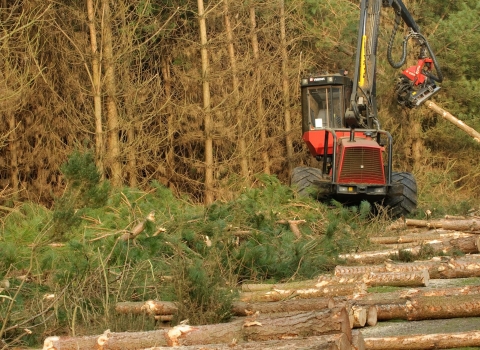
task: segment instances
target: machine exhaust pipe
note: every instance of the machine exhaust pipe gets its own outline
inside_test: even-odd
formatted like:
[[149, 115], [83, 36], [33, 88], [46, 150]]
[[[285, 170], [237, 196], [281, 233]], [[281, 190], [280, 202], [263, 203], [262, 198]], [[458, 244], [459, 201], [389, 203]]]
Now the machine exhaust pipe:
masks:
[[355, 129], [352, 127], [350, 130], [350, 135], [349, 142], [355, 142]]

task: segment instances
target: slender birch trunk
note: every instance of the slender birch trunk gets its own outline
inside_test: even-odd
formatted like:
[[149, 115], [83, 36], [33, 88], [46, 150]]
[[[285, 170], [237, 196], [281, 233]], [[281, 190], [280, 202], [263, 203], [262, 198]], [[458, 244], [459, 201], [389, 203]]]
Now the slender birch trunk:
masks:
[[256, 19], [255, 8], [252, 6], [250, 9], [251, 37], [252, 48], [255, 61], [255, 65], [256, 85], [259, 90], [256, 96], [256, 108], [257, 120], [260, 126], [260, 136], [261, 152], [261, 156], [263, 163], [264, 169], [264, 173], [269, 174], [271, 173], [270, 166], [270, 160], [268, 154], [265, 111], [264, 108], [262, 92], [261, 88], [261, 73], [259, 68], [259, 64], [260, 60], [258, 39], [256, 29]]
[[209, 66], [208, 61], [207, 38], [205, 13], [203, 0], [197, 0], [198, 4], [198, 12], [200, 31], [201, 54], [202, 72], [203, 100], [204, 121], [205, 149], [205, 163], [204, 202], [206, 206], [214, 202], [213, 175], [213, 140], [212, 136], [213, 128], [213, 123], [211, 113], [210, 88], [209, 83]]
[[293, 144], [291, 136], [292, 127], [291, 125], [290, 102], [290, 98], [288, 74], [287, 68], [288, 66], [288, 56], [286, 38], [285, 4], [284, 0], [280, 0], [280, 21], [281, 43], [282, 69], [282, 84], [283, 94], [284, 116], [285, 139], [287, 159], [288, 175], [290, 178], [293, 167], [292, 165], [293, 155]]
[[97, 42], [97, 36], [95, 22], [95, 14], [93, 0], [86, 0], [88, 21], [90, 35], [92, 58], [92, 88], [94, 103], [95, 131], [95, 149], [96, 165], [103, 181], [104, 177], [104, 156], [103, 137], [102, 114], [101, 89], [101, 80], [100, 57]]
[[107, 157], [111, 173], [111, 182], [114, 187], [119, 187], [123, 184], [122, 177], [122, 167], [120, 159], [119, 124], [119, 120], [116, 102], [116, 87], [113, 52], [111, 21], [111, 14], [108, 0], [102, 0], [102, 4], [104, 17], [103, 26], [103, 39], [104, 41], [103, 50], [105, 66], [105, 82], [106, 100], [108, 143]]
[[232, 78], [233, 92], [235, 100], [235, 107], [234, 112], [236, 116], [238, 135], [238, 143], [240, 156], [241, 174], [246, 184], [250, 183], [246, 141], [245, 139], [244, 120], [243, 113], [240, 109], [240, 103], [239, 82], [235, 50], [233, 42], [233, 33], [230, 20], [229, 9], [229, 4], [228, 0], [223, 1], [224, 6], [225, 26], [228, 44], [228, 50], [232, 74]]

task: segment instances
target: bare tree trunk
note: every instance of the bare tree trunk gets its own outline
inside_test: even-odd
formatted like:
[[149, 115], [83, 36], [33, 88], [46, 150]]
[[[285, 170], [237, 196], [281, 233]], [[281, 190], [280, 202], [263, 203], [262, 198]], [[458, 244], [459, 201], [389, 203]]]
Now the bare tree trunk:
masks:
[[102, 123], [102, 113], [101, 90], [101, 71], [99, 61], [100, 61], [97, 42], [97, 36], [95, 22], [95, 14], [93, 0], [86, 0], [87, 8], [88, 23], [89, 27], [92, 57], [92, 88], [94, 103], [95, 129], [95, 152], [96, 166], [101, 176], [101, 180], [103, 180], [105, 175], [104, 164], [103, 128]]
[[243, 112], [240, 107], [239, 81], [237, 67], [237, 62], [235, 54], [235, 49], [233, 43], [233, 32], [231, 27], [229, 11], [229, 4], [228, 0], [223, 1], [224, 6], [225, 26], [228, 44], [228, 50], [232, 74], [232, 84], [235, 101], [234, 112], [236, 116], [238, 135], [238, 144], [240, 157], [241, 173], [243, 179], [248, 186], [250, 183], [250, 179], [247, 155], [247, 150], [245, 136], [245, 121], [243, 116]]
[[19, 188], [19, 172], [18, 165], [19, 167], [18, 160], [18, 149], [17, 144], [18, 146], [16, 127], [16, 121], [15, 114], [11, 110], [7, 115], [8, 122], [9, 128], [9, 140], [10, 162], [10, 173], [12, 189], [15, 198], [17, 196]]
[[198, 6], [198, 14], [200, 30], [201, 55], [202, 69], [203, 102], [204, 121], [205, 156], [204, 202], [206, 206], [214, 202], [214, 187], [213, 168], [214, 164], [213, 153], [213, 139], [212, 135], [213, 129], [213, 122], [211, 112], [211, 105], [209, 79], [209, 69], [207, 43], [206, 20], [203, 0], [197, 0]]
[[285, 137], [287, 161], [288, 173], [288, 178], [290, 178], [293, 167], [292, 163], [293, 159], [293, 146], [291, 134], [292, 130], [290, 108], [290, 97], [288, 73], [287, 69], [288, 65], [288, 58], [286, 34], [285, 4], [285, 0], [280, 0], [280, 22], [281, 44], [282, 68], [282, 84], [283, 94], [284, 116]]
[[119, 127], [119, 120], [116, 102], [116, 92], [115, 69], [113, 53], [113, 49], [111, 21], [111, 13], [108, 0], [102, 0], [102, 4], [104, 17], [103, 26], [103, 38], [104, 42], [103, 49], [105, 69], [105, 85], [106, 97], [108, 144], [108, 148], [107, 152], [109, 165], [111, 173], [111, 182], [114, 187], [119, 187], [123, 184], [122, 167], [120, 156]]
[[[173, 145], [174, 126], [173, 121], [174, 121], [172, 108], [168, 102], [166, 108], [167, 118], [167, 139], [166, 162], [165, 177], [168, 182], [168, 186], [173, 190], [173, 179], [175, 171], [174, 156], [174, 143]], [[161, 63], [161, 69], [164, 82], [164, 88], [165, 94], [167, 101], [170, 101], [172, 94], [172, 87], [170, 67], [169, 65], [170, 59], [163, 57]]]
[[253, 52], [255, 63], [256, 87], [260, 90], [256, 95], [256, 110], [257, 120], [259, 124], [260, 132], [261, 156], [263, 163], [264, 169], [264, 173], [269, 174], [271, 173], [270, 166], [270, 160], [268, 154], [266, 123], [265, 113], [263, 101], [263, 92], [261, 89], [261, 74], [259, 66], [260, 59], [259, 50], [258, 39], [256, 29], [256, 18], [255, 9], [252, 5], [249, 10], [250, 10], [251, 34], [251, 40]]
[[136, 160], [135, 141], [135, 128], [133, 123], [127, 128], [128, 150], [128, 170], [129, 186], [133, 188], [137, 187], [138, 183], [137, 178], [137, 164]]

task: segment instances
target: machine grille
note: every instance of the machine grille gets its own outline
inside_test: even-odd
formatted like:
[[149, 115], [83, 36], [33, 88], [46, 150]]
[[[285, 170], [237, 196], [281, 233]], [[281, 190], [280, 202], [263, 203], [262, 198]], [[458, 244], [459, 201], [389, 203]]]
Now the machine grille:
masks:
[[341, 160], [340, 169], [338, 180], [338, 183], [354, 183], [377, 184], [385, 184], [385, 178], [381, 151], [379, 148], [361, 147], [349, 147], [344, 149], [343, 156]]

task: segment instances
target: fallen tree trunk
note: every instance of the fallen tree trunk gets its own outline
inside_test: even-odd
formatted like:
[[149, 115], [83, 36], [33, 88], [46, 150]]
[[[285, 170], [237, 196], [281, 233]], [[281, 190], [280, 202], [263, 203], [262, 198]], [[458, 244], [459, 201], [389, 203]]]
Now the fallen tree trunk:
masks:
[[377, 265], [355, 266], [347, 266], [337, 265], [334, 270], [334, 274], [337, 276], [361, 274], [363, 275], [372, 272], [388, 272], [384, 264], [380, 264], [382, 265]]
[[[268, 341], [253, 342], [238, 344], [235, 341], [228, 344], [196, 345], [184, 346], [179, 346], [174, 349], [181, 350], [229, 350], [233, 349], [238, 350], [278, 350], [302, 349], [309, 350], [350, 350], [352, 347], [346, 335], [342, 333], [334, 334], [295, 339], [272, 340]], [[152, 347], [144, 350], [171, 350], [171, 347]], [[361, 350], [365, 349], [364, 344], [364, 339], [359, 334], [358, 338], [358, 342], [363, 344], [363, 348], [357, 348]]]
[[453, 124], [472, 137], [475, 141], [480, 143], [480, 133], [474, 129], [467, 125], [462, 121], [455, 117], [451, 114], [431, 101], [427, 101], [426, 106], [434, 111], [445, 119]]
[[456, 219], [452, 220], [450, 219], [428, 220], [409, 219], [405, 219], [405, 221], [397, 221], [392, 227], [398, 228], [407, 227], [422, 227], [432, 229], [438, 229], [458, 231], [467, 232], [471, 232], [480, 231], [480, 220], [476, 219]]
[[426, 241], [437, 240], [442, 240], [448, 238], [454, 238], [467, 237], [472, 235], [472, 233], [461, 232], [457, 231], [436, 230], [434, 231], [428, 231], [424, 233], [417, 233], [413, 235], [390, 236], [380, 237], [371, 237], [370, 240], [372, 243], [377, 244], [387, 245], [394, 244], [419, 243]]
[[59, 349], [63, 350], [94, 349], [123, 350], [142, 349], [157, 346], [163, 347], [184, 345], [217, 344], [231, 344], [234, 339], [239, 343], [252, 341], [278, 340], [290, 337], [294, 338], [304, 336], [316, 336], [334, 333], [341, 333], [345, 335], [350, 343], [352, 339], [350, 324], [348, 314], [345, 308], [337, 308], [320, 311], [314, 311], [302, 313], [278, 314], [278, 318], [260, 315], [250, 318], [239, 319], [228, 323], [193, 327], [186, 325], [180, 325], [169, 329], [144, 332], [126, 332], [116, 333], [108, 331], [99, 336], [77, 337], [49, 337], [45, 340], [43, 350], [50, 350]]
[[120, 314], [139, 314], [162, 315], [172, 315], [177, 313], [178, 309], [177, 304], [173, 302], [150, 300], [144, 302], [118, 302], [115, 307], [115, 311]]
[[476, 317], [480, 316], [480, 294], [471, 294], [469, 295], [443, 296], [425, 296], [412, 298], [411, 303], [406, 306], [408, 306], [407, 319], [412, 320], [439, 319], [447, 318], [470, 317]]
[[[399, 299], [395, 301], [389, 300], [376, 302], [378, 320], [381, 321], [396, 319], [412, 320], [438, 319], [468, 317], [476, 317], [480, 316], [480, 294], [471, 294], [467, 295], [453, 295], [431, 296], [416, 296], [409, 299]], [[362, 301], [356, 301], [361, 305]]]
[[424, 287], [428, 286], [429, 280], [430, 279], [428, 271], [429, 270], [424, 269], [415, 271], [407, 272], [398, 272], [376, 273], [372, 272], [365, 276], [365, 283], [369, 286], [386, 286], [409, 287], [420, 286]]
[[356, 283], [354, 284], [345, 284], [329, 285], [318, 288], [314, 288], [289, 290], [281, 290], [281, 289], [269, 291], [249, 292], [244, 292], [240, 294], [240, 300], [244, 302], [265, 302], [280, 301], [290, 299], [305, 299], [325, 297], [343, 296], [347, 295], [362, 294], [366, 293], [368, 287], [363, 283]]
[[409, 272], [427, 269], [431, 278], [436, 279], [462, 278], [471, 277], [480, 277], [480, 260], [476, 261], [472, 259], [448, 259], [450, 260], [439, 259], [433, 260], [423, 262], [403, 263], [391, 263], [387, 262], [386, 265], [387, 270], [397, 272]]
[[369, 293], [351, 300], [343, 297], [334, 298], [335, 306], [345, 306], [346, 301], [347, 302], [360, 305], [371, 305], [393, 303], [402, 303], [406, 300], [417, 297], [440, 296], [452, 296], [465, 295], [480, 294], [480, 286], [470, 286], [457, 287], [443, 288], [422, 288], [418, 289], [414, 288], [405, 290], [400, 290], [391, 292], [379, 293]]
[[[432, 250], [441, 252], [446, 254], [456, 250], [462, 251], [462, 252], [467, 254], [474, 253], [478, 253], [477, 238], [474, 234], [474, 236], [455, 238], [438, 241], [437, 240], [425, 242], [421, 245], [416, 247], [402, 249], [402, 251], [407, 252], [413, 255], [417, 255], [427, 246], [431, 248]], [[360, 253], [350, 254], [345, 254], [338, 257], [345, 260], [349, 263], [366, 264], [373, 263], [378, 264], [399, 255], [399, 250], [393, 249], [387, 249], [389, 250], [375, 251], [368, 251]]]
[[315, 311], [300, 313], [284, 313], [254, 316], [224, 324], [200, 326], [198, 331], [187, 334], [181, 343], [192, 345], [211, 343], [230, 343], [234, 337], [239, 343], [247, 341], [261, 341], [277, 339], [282, 339], [290, 337], [311, 336], [316, 336], [331, 333], [345, 333], [350, 343], [352, 339], [350, 324], [348, 314], [345, 308], [335, 308], [319, 311]]
[[388, 337], [366, 338], [364, 340], [367, 349], [374, 350], [412, 350], [435, 349], [445, 349], [471, 347], [476, 347], [480, 346], [480, 332], [476, 331], [469, 331], [471, 332], [451, 333], [443, 333], [419, 335], [411, 335]]
[[282, 312], [307, 311], [320, 310], [334, 307], [336, 302], [331, 298], [312, 298], [310, 299], [303, 299], [283, 301], [271, 302], [248, 303], [239, 301], [233, 303], [232, 308], [232, 314], [239, 316], [247, 316], [252, 315], [258, 312], [262, 314], [278, 313]]

